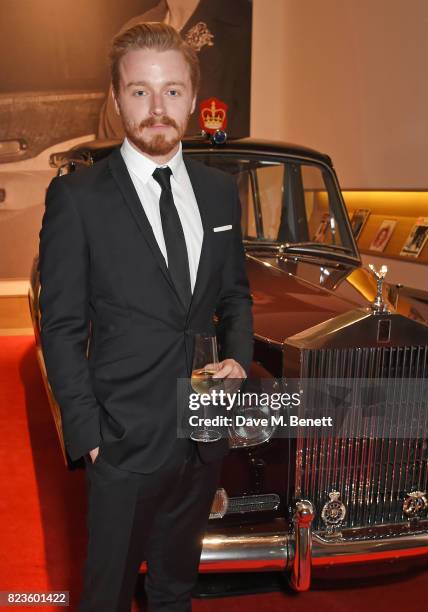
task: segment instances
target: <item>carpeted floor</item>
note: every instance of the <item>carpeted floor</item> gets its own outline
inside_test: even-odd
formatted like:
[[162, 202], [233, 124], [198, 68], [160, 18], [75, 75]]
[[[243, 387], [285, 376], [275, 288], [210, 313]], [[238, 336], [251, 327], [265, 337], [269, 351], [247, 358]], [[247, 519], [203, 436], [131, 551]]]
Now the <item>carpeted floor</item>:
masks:
[[[71, 609], [76, 610], [81, 588], [81, 573], [86, 547], [86, 504], [84, 475], [82, 471], [67, 471], [63, 463], [36, 358], [33, 338], [29, 336], [2, 336], [0, 342], [0, 591], [18, 590], [23, 591], [70, 590]], [[240, 612], [244, 606], [246, 611], [271, 612], [286, 610], [301, 612], [312, 609], [318, 612], [360, 612], [365, 609], [369, 611], [389, 612], [410, 607], [419, 610], [427, 609], [428, 562], [422, 559], [414, 569], [411, 565], [394, 565], [387, 568], [395, 573], [393, 579], [382, 576], [385, 567], [353, 568], [354, 579], [339, 577], [328, 570], [319, 576], [310, 592], [297, 595], [286, 588], [276, 592], [206, 599], [194, 599], [193, 612]], [[134, 612], [146, 610], [140, 581], [133, 608]], [[243, 585], [253, 586], [258, 577], [246, 574]], [[265, 588], [275, 588], [275, 580], [264, 576]], [[212, 582], [210, 590], [215, 589], [215, 578]]]

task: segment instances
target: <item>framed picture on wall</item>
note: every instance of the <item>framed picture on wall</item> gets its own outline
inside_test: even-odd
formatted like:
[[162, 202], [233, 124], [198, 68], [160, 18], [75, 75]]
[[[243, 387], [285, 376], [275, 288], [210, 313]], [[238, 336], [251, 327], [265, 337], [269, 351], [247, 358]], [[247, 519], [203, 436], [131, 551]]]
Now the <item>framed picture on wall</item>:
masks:
[[400, 255], [414, 257], [418, 257], [425, 245], [428, 239], [428, 218], [421, 217], [417, 219], [402, 248]]
[[370, 214], [370, 210], [366, 209], [356, 209], [353, 214], [351, 221], [351, 225], [354, 237], [358, 239], [367, 220]]
[[389, 241], [397, 223], [397, 220], [384, 220], [379, 227], [369, 247], [369, 249], [374, 251], [383, 252], [386, 246]]

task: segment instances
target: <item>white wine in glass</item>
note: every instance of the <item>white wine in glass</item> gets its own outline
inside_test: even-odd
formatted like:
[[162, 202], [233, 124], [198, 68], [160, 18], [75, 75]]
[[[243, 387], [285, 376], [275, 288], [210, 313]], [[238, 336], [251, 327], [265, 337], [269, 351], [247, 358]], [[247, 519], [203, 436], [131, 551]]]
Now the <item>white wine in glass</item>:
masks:
[[200, 394], [209, 393], [214, 388], [217, 383], [216, 379], [213, 380], [212, 378], [216, 371], [214, 368], [207, 367], [198, 369], [192, 371], [191, 381], [191, 385], [195, 392]]

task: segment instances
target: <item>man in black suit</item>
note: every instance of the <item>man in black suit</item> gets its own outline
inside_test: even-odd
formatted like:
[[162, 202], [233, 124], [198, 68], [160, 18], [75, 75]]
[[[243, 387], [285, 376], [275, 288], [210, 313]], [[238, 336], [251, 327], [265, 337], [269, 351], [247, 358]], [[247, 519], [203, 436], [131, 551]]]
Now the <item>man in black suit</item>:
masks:
[[194, 332], [217, 334], [222, 358], [216, 376], [220, 378], [245, 378], [252, 360], [252, 326], [251, 301], [244, 265], [237, 186], [230, 176], [181, 155], [181, 141], [189, 116], [194, 109], [199, 77], [197, 56], [172, 27], [161, 23], [140, 24], [114, 38], [111, 54], [112, 78], [115, 105], [127, 135], [121, 147], [89, 169], [54, 179], [49, 187], [40, 238], [40, 298], [42, 346], [50, 384], [61, 409], [64, 439], [71, 460], [85, 456], [88, 482], [88, 521], [89, 539], [80, 612], [129, 611], [141, 560], [147, 560], [148, 571], [145, 582], [149, 610], [187, 611], [191, 609], [190, 593], [196, 581], [203, 537], [220, 473], [221, 462], [228, 449], [227, 439], [205, 445], [177, 436], [177, 380], [191, 376]]

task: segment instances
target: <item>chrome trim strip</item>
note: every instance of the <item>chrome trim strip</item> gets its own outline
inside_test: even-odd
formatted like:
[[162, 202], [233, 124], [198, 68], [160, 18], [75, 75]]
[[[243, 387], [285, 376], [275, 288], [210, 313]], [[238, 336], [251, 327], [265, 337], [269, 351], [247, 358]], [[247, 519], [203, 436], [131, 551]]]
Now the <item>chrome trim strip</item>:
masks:
[[283, 346], [283, 342], [278, 341], [267, 337], [257, 333], [254, 333], [254, 338], [262, 342], [266, 343], [270, 345], [275, 346], [282, 350]]
[[229, 497], [226, 514], [246, 513], [248, 512], [273, 511], [278, 509], [280, 502], [280, 497], [276, 494], [260, 494], [256, 495], [252, 495], [235, 497]]
[[288, 537], [285, 520], [277, 519], [266, 525], [258, 525], [256, 529], [267, 530], [263, 532], [255, 531], [254, 526], [238, 527], [226, 527], [217, 532], [208, 531], [204, 538], [201, 559], [201, 565], [209, 565], [213, 566], [230, 563], [234, 565], [243, 566], [250, 564], [255, 568], [268, 568], [285, 570], [288, 557]]
[[[271, 522], [257, 525], [257, 532], [254, 526], [226, 527], [219, 527], [218, 531], [210, 530], [204, 538], [201, 559], [202, 571], [220, 571], [226, 565], [232, 569], [246, 568], [253, 569], [291, 570], [293, 566], [295, 545], [293, 538], [289, 533], [289, 523], [284, 519], [275, 519]], [[388, 533], [393, 533], [392, 528], [401, 527], [402, 535], [384, 535], [379, 538], [375, 537], [376, 529], [371, 529], [371, 538], [358, 539], [359, 532], [367, 536], [367, 529], [342, 530], [342, 538], [328, 538], [316, 533], [312, 535], [312, 566], [340, 565], [373, 560], [428, 555], [428, 530], [423, 531], [410, 527], [408, 523], [401, 525], [393, 525]], [[424, 520], [422, 525], [427, 526]]]
[[333, 564], [339, 565], [377, 559], [387, 559], [401, 557], [414, 556], [422, 554], [428, 555], [428, 532], [389, 537], [384, 539], [360, 540], [347, 541], [345, 540], [330, 540], [314, 535], [312, 544], [313, 556], [313, 566], [321, 566]]
[[264, 150], [263, 148], [257, 149], [245, 149], [245, 142], [241, 146], [233, 144], [228, 144], [226, 149], [217, 147], [209, 147], [205, 149], [197, 148], [193, 148], [190, 146], [183, 147], [183, 152], [186, 153], [205, 155], [213, 153], [220, 154], [244, 155], [257, 157], [261, 155], [278, 159], [282, 161], [286, 158], [323, 165], [328, 171], [334, 174], [333, 167], [329, 165], [324, 161], [318, 158], [312, 158], [309, 152], [306, 156], [304, 152], [299, 154], [284, 152], [275, 152]]

